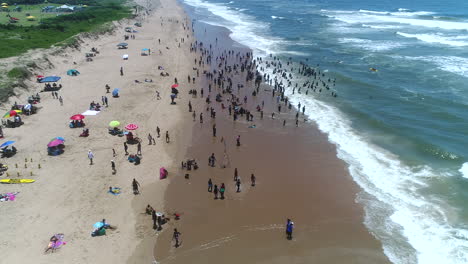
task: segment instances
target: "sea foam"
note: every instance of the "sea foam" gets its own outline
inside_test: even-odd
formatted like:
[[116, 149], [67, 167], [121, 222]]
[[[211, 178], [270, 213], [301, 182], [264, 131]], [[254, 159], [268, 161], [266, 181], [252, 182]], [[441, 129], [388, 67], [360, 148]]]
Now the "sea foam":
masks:
[[415, 38], [421, 41], [428, 43], [437, 43], [455, 47], [459, 47], [468, 46], [468, 41], [462, 41], [463, 38], [459, 37], [451, 37], [443, 36], [445, 35], [439, 33], [437, 34], [412, 34], [400, 32], [397, 32], [398, 35], [408, 38]]

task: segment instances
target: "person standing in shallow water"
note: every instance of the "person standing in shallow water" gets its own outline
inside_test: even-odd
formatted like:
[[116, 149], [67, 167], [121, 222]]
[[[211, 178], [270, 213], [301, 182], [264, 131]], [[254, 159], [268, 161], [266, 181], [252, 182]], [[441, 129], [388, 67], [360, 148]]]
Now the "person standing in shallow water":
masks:
[[225, 192], [225, 185], [223, 182], [219, 190], [221, 198], [220, 196], [221, 201], [222, 200], [226, 199], [225, 198], [224, 194]]
[[236, 182], [236, 186], [237, 188], [236, 192], [240, 192], [241, 190], [240, 191], [241, 183], [240, 178], [238, 178]]
[[175, 240], [175, 247], [178, 248], [180, 246], [179, 241], [181, 233], [176, 229], [174, 229], [173, 236], [173, 240]]
[[240, 135], [238, 135], [236, 139], [236, 144], [239, 148], [240, 144]]
[[288, 240], [292, 240], [292, 235], [294, 226], [294, 222], [293, 222], [289, 219], [287, 219], [286, 230], [287, 238]]
[[210, 178], [208, 182], [208, 192], [212, 192], [213, 186], [213, 184], [211, 178]]
[[218, 198], [218, 186], [216, 185], [214, 185], [214, 190], [213, 191], [214, 195], [214, 199], [217, 200]]

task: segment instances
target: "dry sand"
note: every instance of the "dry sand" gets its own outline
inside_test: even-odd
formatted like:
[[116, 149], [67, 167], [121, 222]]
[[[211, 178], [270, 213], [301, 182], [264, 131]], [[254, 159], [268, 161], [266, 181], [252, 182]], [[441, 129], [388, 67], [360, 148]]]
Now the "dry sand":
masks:
[[[162, 197], [168, 181], [159, 181], [159, 168], [164, 166], [171, 171], [173, 157], [190, 138], [191, 130], [179, 129], [181, 118], [180, 106], [169, 105], [170, 86], [175, 77], [179, 77], [179, 82], [186, 90], [185, 77], [193, 71], [186, 60], [194, 60], [188, 52], [190, 38], [179, 49], [177, 40], [191, 33], [181, 27], [186, 15], [174, 0], [160, 0], [160, 2], [142, 1], [141, 5], [155, 10], [154, 14], [142, 16], [143, 27], [137, 29], [136, 40], [129, 39], [129, 50], [117, 50], [116, 44], [123, 41], [124, 27], [133, 25], [135, 21], [129, 20], [121, 24], [114, 34], [84, 41], [79, 50], [68, 50], [65, 54], [49, 57], [55, 68], [45, 72], [37, 72], [44, 75], [61, 75], [63, 88], [58, 92], [65, 102], [63, 106], [47, 92], [41, 94], [40, 112], [32, 116], [24, 117], [25, 124], [19, 128], [4, 129], [5, 139], [17, 141], [16, 146], [19, 152], [16, 156], [1, 161], [9, 165], [9, 177], [31, 178], [36, 180], [34, 184], [17, 185], [0, 185], [0, 193], [20, 191], [16, 201], [0, 203], [0, 224], [2, 228], [0, 240], [1, 263], [126, 263], [150, 263], [153, 259], [150, 246], [149, 253], [134, 250], [146, 235], [154, 240], [155, 234], [149, 226], [150, 218], [141, 215], [149, 202], [157, 210], [163, 210]], [[135, 166], [127, 161], [123, 151], [123, 138], [107, 134], [108, 124], [111, 120], [118, 120], [124, 125], [131, 122], [139, 124], [137, 135], [142, 138], [142, 164]], [[88, 116], [85, 121], [91, 133], [88, 138], [78, 137], [82, 129], [69, 129], [68, 124], [69, 116], [86, 111], [91, 101], [100, 102], [103, 95], [109, 96], [109, 106], [96, 116]], [[46, 145], [55, 135], [66, 138], [64, 155], [52, 157], [47, 155]], [[92, 225], [103, 218], [119, 228], [102, 237], [91, 237]], [[64, 233], [67, 244], [53, 254], [42, 253], [54, 233]], [[172, 142], [165, 144], [162, 137], [156, 140], [156, 145], [148, 146], [147, 134], [156, 135], [156, 126], [161, 127], [161, 135], [168, 129]], [[121, 89], [120, 98], [116, 99], [105, 93], [105, 84]], [[141, 195], [134, 196], [131, 189], [131, 181], [135, 177], [143, 186]], [[92, 62], [86, 62], [83, 54], [96, 47], [101, 52]], [[122, 194], [115, 196], [107, 193], [109, 186], [122, 187]], [[86, 154], [89, 149], [95, 153], [94, 165], [90, 165]], [[67, 76], [66, 71], [73, 68], [82, 73], [76, 77]], [[116, 160], [117, 174], [112, 176], [110, 159]], [[151, 56], [140, 56], [141, 48], [151, 48]], [[171, 77], [160, 77], [159, 65], [170, 73]], [[30, 83], [33, 92], [43, 89], [41, 84]], [[23, 103], [31, 92], [12, 100]], [[187, 100], [183, 91], [178, 103], [185, 105]], [[133, 83], [146, 78], [153, 79], [153, 83]], [[129, 61], [123, 61], [121, 56], [126, 53], [130, 55]], [[155, 90], [160, 92], [162, 99], [156, 101]], [[136, 152], [136, 145], [128, 147], [131, 154]], [[124, 76], [119, 75], [120, 66], [124, 67]], [[117, 156], [113, 159], [112, 148], [116, 150]], [[162, 28], [160, 16], [163, 20]]]

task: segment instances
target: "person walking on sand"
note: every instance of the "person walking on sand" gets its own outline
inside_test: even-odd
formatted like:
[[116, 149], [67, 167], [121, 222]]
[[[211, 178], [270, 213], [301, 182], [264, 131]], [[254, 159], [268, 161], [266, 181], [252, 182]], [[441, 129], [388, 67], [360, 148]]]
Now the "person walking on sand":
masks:
[[252, 172], [251, 177], [251, 185], [252, 187], [255, 186], [256, 180], [256, 178], [254, 174]]
[[190, 100], [188, 104], [189, 110], [189, 112], [192, 112], [192, 105]]
[[217, 185], [214, 185], [214, 190], [213, 191], [214, 195], [214, 199], [217, 200], [218, 198], [218, 190], [219, 192], [218, 187]]
[[219, 188], [220, 196], [221, 196], [220, 199], [223, 200], [225, 199], [224, 192], [225, 194], [225, 185], [226, 184], [222, 183], [220, 189]]
[[156, 211], [154, 210], [152, 210], [151, 215], [152, 215], [153, 225], [153, 229], [156, 230], [158, 229], [157, 218]]
[[208, 180], [208, 192], [212, 192], [213, 186], [213, 184], [211, 178]]
[[149, 145], [152, 145], [153, 141], [153, 138], [151, 134], [149, 132], [148, 137]]
[[240, 144], [240, 135], [238, 135], [236, 139], [236, 144], [239, 148]]
[[200, 117], [200, 123], [203, 123], [203, 113], [200, 113], [199, 119]]
[[120, 67], [120, 75], [123, 76], [124, 75], [123, 71], [123, 67]]
[[122, 143], [124, 144], [124, 147], [125, 155], [129, 155], [128, 150], [128, 146], [126, 142]]
[[237, 168], [235, 168], [234, 173], [234, 182], [237, 182], [238, 176], [238, 172]]
[[157, 137], [160, 138], [160, 129], [157, 125], [156, 131], [157, 133]]
[[241, 190], [240, 191], [241, 183], [240, 178], [238, 178], [236, 182], [236, 186], [237, 188], [236, 192], [240, 192]]
[[173, 240], [175, 240], [175, 247], [178, 248], [180, 246], [179, 241], [181, 233], [176, 229], [174, 229], [173, 236]]
[[170, 141], [170, 139], [168, 131], [166, 131], [166, 143], [169, 143]]
[[116, 174], [116, 169], [114, 160], [111, 160], [111, 166], [113, 174]]
[[142, 155], [141, 150], [141, 144], [142, 143], [138, 142], [137, 147], [137, 155]]
[[63, 99], [60, 95], [59, 99], [60, 105], [63, 106]]
[[213, 129], [212, 127], [213, 133], [213, 137], [216, 137], [216, 131], [217, 133], [216, 124], [213, 124]]
[[93, 165], [93, 161], [94, 155], [92, 151], [90, 149], [88, 152], [88, 157], [90, 161], [90, 165]]
[[139, 190], [140, 185], [138, 181], [136, 181], [135, 177], [132, 182], [133, 191], [134, 195], [136, 195], [140, 193]]
[[196, 121], [196, 111], [193, 111], [192, 118], [193, 116], [193, 121]]

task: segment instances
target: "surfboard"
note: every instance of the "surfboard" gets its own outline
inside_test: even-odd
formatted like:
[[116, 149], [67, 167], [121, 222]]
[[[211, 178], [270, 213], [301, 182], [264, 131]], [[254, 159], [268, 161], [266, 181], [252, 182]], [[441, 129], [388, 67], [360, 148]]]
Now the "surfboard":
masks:
[[36, 181], [32, 179], [2, 179], [1, 178], [0, 183], [8, 184], [12, 184], [27, 183], [32, 183]]

